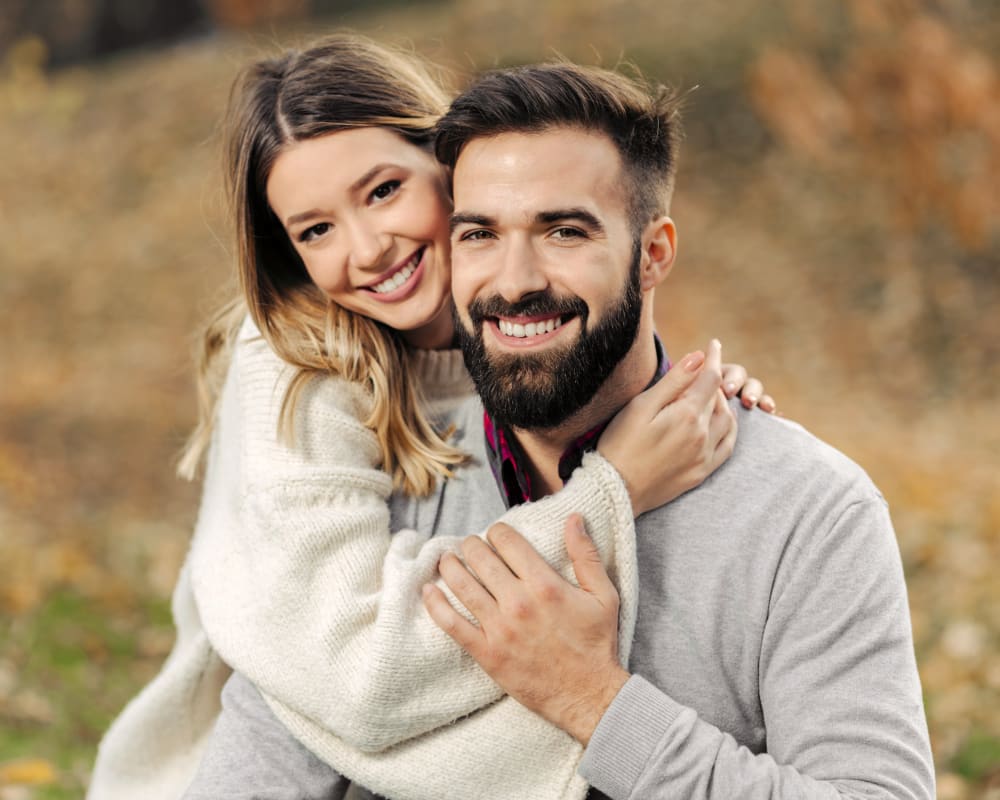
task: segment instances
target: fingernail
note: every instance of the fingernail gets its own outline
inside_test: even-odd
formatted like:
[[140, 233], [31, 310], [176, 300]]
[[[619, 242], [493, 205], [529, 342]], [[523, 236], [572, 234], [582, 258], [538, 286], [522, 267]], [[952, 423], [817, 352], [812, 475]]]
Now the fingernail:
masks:
[[697, 370], [701, 366], [704, 361], [704, 354], [700, 351], [696, 351], [685, 356], [681, 362], [682, 367], [685, 371], [692, 372]]
[[744, 399], [748, 404], [752, 405], [757, 403], [758, 399], [756, 395], [752, 394], [744, 395]]
[[719, 339], [715, 338], [711, 340], [711, 344], [717, 348], [721, 348], [721, 342]]
[[736, 386], [734, 382], [727, 382], [725, 385], [725, 390], [728, 396], [734, 394], [736, 390]]

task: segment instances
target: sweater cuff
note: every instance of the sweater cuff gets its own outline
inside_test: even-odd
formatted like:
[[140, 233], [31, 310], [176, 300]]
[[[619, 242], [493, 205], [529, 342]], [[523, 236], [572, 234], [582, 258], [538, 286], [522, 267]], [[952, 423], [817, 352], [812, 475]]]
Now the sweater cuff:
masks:
[[642, 677], [633, 674], [619, 692], [602, 717], [590, 740], [578, 769], [581, 776], [593, 786], [616, 800], [622, 800], [629, 797], [661, 740], [684, 708]]
[[624, 479], [615, 466], [601, 455], [598, 451], [594, 450], [584, 454], [581, 465], [594, 474], [598, 486], [610, 504], [615, 519], [626, 520], [630, 526], [634, 518], [631, 500]]

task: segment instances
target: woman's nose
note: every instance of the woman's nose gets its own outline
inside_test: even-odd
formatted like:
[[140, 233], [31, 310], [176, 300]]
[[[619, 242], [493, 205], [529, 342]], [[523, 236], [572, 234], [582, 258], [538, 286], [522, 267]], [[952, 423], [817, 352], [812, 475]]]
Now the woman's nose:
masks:
[[391, 246], [391, 237], [362, 220], [356, 220], [349, 225], [349, 258], [351, 266], [362, 269], [381, 268], [384, 255]]

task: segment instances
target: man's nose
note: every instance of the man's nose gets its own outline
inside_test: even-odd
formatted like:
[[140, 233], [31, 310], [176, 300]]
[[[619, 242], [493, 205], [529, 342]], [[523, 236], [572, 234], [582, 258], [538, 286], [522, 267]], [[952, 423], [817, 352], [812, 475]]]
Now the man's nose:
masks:
[[498, 293], [509, 303], [515, 303], [532, 294], [543, 291], [548, 288], [548, 280], [542, 267], [541, 259], [529, 242], [512, 242], [506, 249], [499, 271], [495, 278], [495, 286]]
[[391, 236], [377, 229], [364, 219], [357, 218], [347, 222], [347, 229], [350, 265], [357, 268], [364, 269], [382, 266], [383, 257], [391, 245]]

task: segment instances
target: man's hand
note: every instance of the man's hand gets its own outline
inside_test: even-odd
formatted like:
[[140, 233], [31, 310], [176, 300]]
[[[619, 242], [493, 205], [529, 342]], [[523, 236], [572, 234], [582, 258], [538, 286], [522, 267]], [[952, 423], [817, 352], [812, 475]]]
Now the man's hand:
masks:
[[517, 531], [501, 522], [491, 527], [487, 535], [489, 545], [478, 537], [468, 537], [461, 546], [465, 564], [454, 554], [443, 555], [438, 566], [445, 583], [478, 621], [478, 626], [456, 612], [440, 588], [428, 583], [423, 588], [424, 603], [432, 619], [461, 645], [509, 695], [586, 745], [599, 720], [630, 675], [620, 666], [617, 654], [619, 597], [578, 514], [568, 518], [564, 539], [580, 587], [574, 586], [555, 572]]

